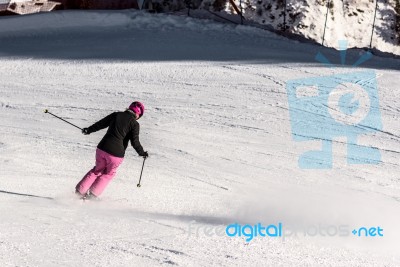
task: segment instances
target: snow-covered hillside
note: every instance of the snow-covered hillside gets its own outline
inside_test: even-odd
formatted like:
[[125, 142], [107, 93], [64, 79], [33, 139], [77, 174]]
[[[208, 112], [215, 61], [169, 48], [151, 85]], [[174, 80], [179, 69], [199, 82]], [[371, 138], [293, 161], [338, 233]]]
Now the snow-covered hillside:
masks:
[[[288, 32], [295, 33], [320, 43], [324, 42], [325, 46], [338, 48], [338, 40], [347, 40], [350, 47], [369, 48], [372, 39], [372, 47], [380, 51], [400, 55], [400, 34], [398, 26], [400, 22], [400, 4], [396, 0], [384, 1], [380, 1], [378, 4], [375, 22], [375, 28], [372, 32], [372, 26], [374, 21], [376, 2], [368, 0], [331, 0], [329, 11], [327, 16], [327, 9], [328, 1], [307, 1], [292, 0], [287, 1], [286, 14], [286, 23]], [[247, 14], [245, 16], [260, 23], [274, 26], [275, 29], [282, 29], [284, 25], [284, 1], [269, 1], [250, 1], [245, 10]], [[323, 40], [325, 21], [326, 21], [325, 39]]]
[[[350, 47], [367, 48], [371, 47], [383, 52], [400, 55], [400, 2], [396, 0], [380, 1], [376, 7], [376, 1], [366, 0], [320, 0], [316, 1], [302, 0], [275, 0], [234, 0], [236, 6], [240, 9], [241, 4], [246, 24], [254, 24], [254, 22], [271, 27], [279, 32], [286, 28], [286, 33], [293, 33], [329, 47], [338, 48], [338, 40], [347, 40]], [[222, 16], [227, 17], [226, 13], [238, 15], [236, 11], [228, 0], [191, 0], [191, 7], [216, 11], [222, 11]], [[157, 6], [158, 10], [178, 10], [187, 6], [184, 0], [165, 1], [159, 0], [152, 0]], [[372, 31], [375, 17], [375, 29]], [[375, 7], [378, 8], [375, 16]]]
[[[255, 22], [264, 25], [272, 26], [274, 30], [283, 31], [286, 27], [286, 33], [293, 33], [329, 47], [339, 48], [338, 41], [347, 39], [349, 47], [364, 48], [373, 48], [379, 51], [386, 52], [396, 55], [400, 55], [400, 2], [396, 0], [375, 1], [367, 0], [320, 0], [316, 1], [304, 0], [233, 0], [237, 8], [242, 12], [245, 19], [245, 24], [251, 25]], [[203, 9], [215, 11], [223, 11], [222, 17], [226, 17], [226, 13], [238, 15], [235, 7], [227, 0], [173, 0], [169, 1], [157, 0], [152, 0], [152, 8], [157, 11], [175, 11], [185, 9], [189, 6], [193, 9]], [[219, 18], [209, 14], [210, 18], [218, 19]]]
[[[344, 66], [329, 68], [313, 60], [319, 51], [335, 64], [341, 61], [335, 50], [289, 40], [262, 30], [176, 16], [154, 15], [129, 10], [100, 12], [66, 11], [29, 16], [0, 18], [0, 217], [0, 266], [346, 266], [399, 266], [400, 172], [399, 158], [400, 152], [399, 93], [397, 84], [400, 62], [394, 59], [374, 58], [357, 69]], [[383, 162], [377, 165], [347, 165], [346, 160], [346, 139], [335, 140], [333, 169], [305, 170], [298, 167], [300, 153], [319, 146], [318, 141], [294, 142], [292, 138], [286, 83], [290, 80], [363, 70], [376, 70], [383, 130], [361, 138], [361, 142], [379, 148]], [[146, 162], [140, 190], [137, 186], [142, 160], [130, 147], [116, 177], [98, 202], [83, 202], [74, 197], [74, 186], [93, 165], [95, 148], [105, 131], [85, 136], [75, 128], [44, 113], [44, 108], [82, 127], [88, 126], [113, 111], [125, 109], [134, 99], [145, 103], [146, 113], [141, 120], [141, 142], [151, 156]], [[328, 236], [311, 237], [301, 234], [284, 238], [257, 237], [247, 243], [243, 237], [230, 237], [214, 232], [233, 223], [259, 224], [281, 224], [296, 227], [379, 227], [384, 229], [384, 237]], [[347, 52], [347, 62], [352, 65], [364, 52], [359, 49]]]

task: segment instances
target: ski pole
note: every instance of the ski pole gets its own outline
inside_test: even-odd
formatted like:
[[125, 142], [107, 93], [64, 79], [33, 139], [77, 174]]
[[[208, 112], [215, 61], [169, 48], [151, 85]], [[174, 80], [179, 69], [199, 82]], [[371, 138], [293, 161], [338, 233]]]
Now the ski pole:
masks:
[[44, 113], [47, 113], [67, 123], [81, 130], [83, 129], [67, 121], [66, 120], [59, 117], [53, 114], [46, 109], [45, 108]]
[[140, 184], [143, 171], [145, 161], [147, 157], [144, 157], [144, 158], [141, 171], [139, 182], [137, 185], [137, 187], [141, 187], [141, 184]]

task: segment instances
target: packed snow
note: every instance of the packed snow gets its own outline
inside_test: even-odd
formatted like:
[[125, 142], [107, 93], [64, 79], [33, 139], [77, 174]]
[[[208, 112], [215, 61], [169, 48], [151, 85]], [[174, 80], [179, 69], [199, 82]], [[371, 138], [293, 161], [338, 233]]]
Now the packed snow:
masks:
[[[0, 18], [0, 131], [0, 229], [0, 266], [321, 266], [399, 266], [400, 172], [399, 158], [400, 104], [397, 82], [400, 68], [400, 60], [375, 57], [358, 68], [337, 65], [332, 69], [314, 60], [319, 51], [335, 64], [340, 62], [339, 51], [285, 39], [264, 30], [178, 16], [150, 14], [129, 10], [125, 11], [64, 11], [29, 16]], [[292, 138], [286, 84], [289, 80], [363, 70], [376, 70], [383, 130], [362, 138], [360, 142], [379, 148], [383, 161], [377, 165], [347, 165], [346, 160], [346, 138], [335, 140], [333, 168], [324, 170], [300, 169], [297, 161], [302, 152], [318, 147], [319, 141], [295, 142]], [[143, 161], [130, 147], [116, 176], [98, 201], [81, 201], [74, 194], [74, 186], [94, 164], [95, 148], [105, 131], [84, 136], [77, 129], [43, 112], [45, 109], [81, 127], [86, 127], [114, 111], [123, 110], [134, 100], [141, 100], [147, 108], [141, 123], [140, 141], [150, 155], [145, 164], [141, 188], [136, 187]], [[352, 227], [383, 227], [383, 237], [319, 236], [257, 237], [247, 243], [244, 237], [219, 236], [215, 231], [233, 223], [274, 224], [280, 222], [285, 226], [348, 225]], [[365, 53], [361, 50], [348, 50], [346, 63], [351, 65]]]

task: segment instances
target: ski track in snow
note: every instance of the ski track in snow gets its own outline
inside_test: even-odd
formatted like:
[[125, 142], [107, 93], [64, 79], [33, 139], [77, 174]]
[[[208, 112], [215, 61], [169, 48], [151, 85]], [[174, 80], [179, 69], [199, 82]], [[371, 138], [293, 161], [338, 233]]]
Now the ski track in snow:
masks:
[[[353, 71], [348, 67], [326, 68], [312, 62], [318, 47], [293, 42], [260, 30], [185, 18], [128, 11], [96, 12], [74, 12], [70, 11], [15, 18], [0, 19], [0, 112], [0, 230], [0, 266], [117, 266], [399, 266], [398, 227], [400, 201], [399, 129], [399, 94], [394, 82], [399, 74], [399, 61], [378, 58], [367, 67], [376, 68], [384, 129], [362, 140], [380, 149], [383, 161], [380, 165], [346, 165], [346, 140], [334, 140], [334, 168], [330, 170], [300, 170], [297, 165], [298, 156], [303, 152], [318, 147], [318, 142], [296, 142], [292, 140], [286, 91], [286, 80]], [[122, 110], [134, 99], [139, 99], [146, 104], [146, 112], [141, 122], [141, 142], [151, 156], [146, 162], [141, 189], [136, 188], [142, 161], [133, 150], [129, 149], [115, 179], [106, 190], [100, 201], [83, 202], [73, 197], [74, 186], [93, 165], [95, 148], [105, 131], [84, 136], [76, 129], [44, 113], [44, 108], [82, 127], [86, 127], [113, 111]], [[353, 225], [383, 225], [388, 236], [378, 240], [332, 239], [299, 237], [282, 240], [270, 238], [258, 238], [248, 243], [242, 238], [210, 236], [188, 232], [189, 226], [216, 227], [234, 223], [278, 223], [303, 221], [307, 223], [345, 223]], [[349, 57], [355, 59], [359, 54], [349, 51]], [[330, 57], [336, 54], [330, 50], [324, 50]], [[42, 30], [32, 29], [32, 25], [42, 26]]]

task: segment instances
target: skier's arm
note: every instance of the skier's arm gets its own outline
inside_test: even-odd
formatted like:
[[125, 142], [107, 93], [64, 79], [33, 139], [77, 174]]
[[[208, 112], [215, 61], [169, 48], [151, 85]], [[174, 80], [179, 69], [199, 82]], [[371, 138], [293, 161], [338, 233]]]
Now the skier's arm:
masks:
[[114, 118], [116, 113], [114, 112], [92, 125], [93, 126], [88, 127], [88, 131], [89, 135], [90, 133], [98, 131], [105, 128], [109, 126], [111, 122]]
[[136, 124], [131, 133], [131, 137], [130, 139], [132, 147], [133, 147], [140, 156], [146, 156], [147, 154], [144, 150], [139, 140], [139, 134], [140, 128], [139, 124]]

